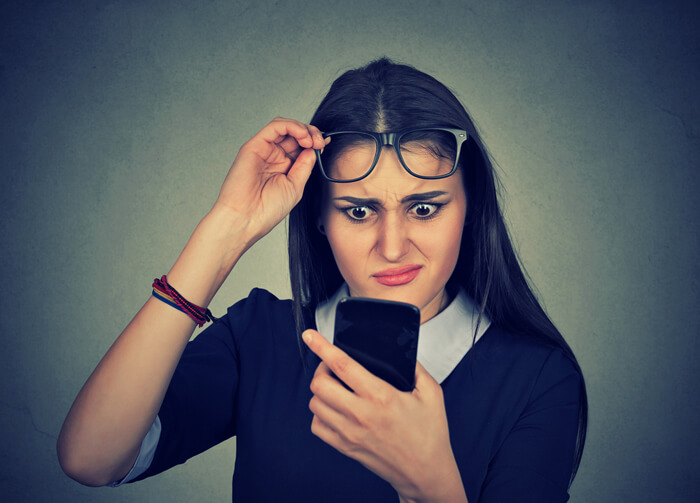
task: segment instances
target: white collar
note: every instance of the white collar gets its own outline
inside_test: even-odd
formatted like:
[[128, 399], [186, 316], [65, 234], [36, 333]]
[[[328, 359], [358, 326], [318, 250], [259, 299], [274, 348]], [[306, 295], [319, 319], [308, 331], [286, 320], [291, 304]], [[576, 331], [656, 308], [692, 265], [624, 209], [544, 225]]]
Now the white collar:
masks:
[[[488, 328], [490, 324], [489, 318], [484, 314], [479, 325], [478, 332], [474, 340], [474, 332], [479, 310], [470, 297], [461, 288], [459, 293], [447, 307], [437, 315], [420, 326], [417, 359], [437, 382], [442, 383], [449, 375], [470, 349], [475, 341], [479, 339]], [[327, 341], [332, 342], [335, 322], [335, 311], [337, 303], [343, 298], [349, 296], [348, 284], [343, 284], [335, 294], [316, 308], [315, 313], [316, 328]]]

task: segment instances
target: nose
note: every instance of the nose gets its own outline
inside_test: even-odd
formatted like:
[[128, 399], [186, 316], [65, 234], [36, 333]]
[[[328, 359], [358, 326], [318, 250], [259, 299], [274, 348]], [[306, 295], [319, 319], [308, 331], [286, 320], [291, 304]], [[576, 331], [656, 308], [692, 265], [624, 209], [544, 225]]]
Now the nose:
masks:
[[380, 255], [389, 262], [399, 262], [408, 252], [410, 248], [410, 240], [407, 232], [408, 230], [405, 222], [400, 218], [395, 215], [387, 215], [382, 221], [377, 230], [378, 234], [376, 247]]

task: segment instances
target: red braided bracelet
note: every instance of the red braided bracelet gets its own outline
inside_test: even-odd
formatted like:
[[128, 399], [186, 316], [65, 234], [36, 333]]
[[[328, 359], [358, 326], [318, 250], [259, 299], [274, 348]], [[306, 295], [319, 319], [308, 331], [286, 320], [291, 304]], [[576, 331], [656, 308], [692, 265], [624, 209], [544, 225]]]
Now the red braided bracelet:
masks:
[[190, 316], [200, 328], [208, 321], [215, 321], [216, 319], [208, 308], [201, 307], [188, 301], [167, 282], [167, 276], [163, 275], [160, 279], [156, 278], [152, 284], [153, 290], [153, 296]]

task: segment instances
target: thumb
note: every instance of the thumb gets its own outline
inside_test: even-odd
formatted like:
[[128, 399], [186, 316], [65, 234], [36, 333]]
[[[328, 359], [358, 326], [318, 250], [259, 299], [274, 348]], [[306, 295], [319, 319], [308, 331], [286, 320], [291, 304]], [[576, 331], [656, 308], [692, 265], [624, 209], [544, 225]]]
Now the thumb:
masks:
[[429, 386], [440, 386], [437, 382], [423, 366], [419, 361], [416, 361], [415, 384], [416, 389], [423, 389]]
[[295, 161], [288, 171], [286, 176], [289, 181], [293, 185], [298, 196], [299, 199], [303, 193], [304, 187], [311, 173], [316, 161], [315, 153], [313, 149], [304, 149], [297, 157]]

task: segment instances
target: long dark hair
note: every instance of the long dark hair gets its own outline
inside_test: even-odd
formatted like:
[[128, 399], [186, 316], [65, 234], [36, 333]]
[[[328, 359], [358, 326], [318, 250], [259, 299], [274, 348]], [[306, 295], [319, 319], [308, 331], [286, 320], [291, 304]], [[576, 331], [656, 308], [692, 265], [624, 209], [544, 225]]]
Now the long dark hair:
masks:
[[[311, 123], [323, 131], [351, 130], [368, 131], [400, 131], [405, 129], [434, 126], [450, 127], [467, 130], [469, 138], [463, 146], [459, 162], [467, 201], [467, 214], [458, 261], [450, 282], [465, 289], [492, 322], [507, 329], [533, 337], [562, 350], [575, 366], [580, 375], [581, 389], [576, 452], [570, 483], [579, 467], [586, 435], [588, 406], [583, 375], [572, 351], [541, 306], [529, 285], [510, 240], [498, 201], [498, 180], [489, 157], [473, 122], [462, 105], [449, 89], [432, 77], [412, 67], [394, 63], [384, 58], [358, 69], [347, 71], [336, 80], [314, 114]], [[337, 267], [327, 240], [316, 228], [325, 183], [318, 169], [314, 169], [301, 201], [289, 215], [289, 262], [295, 318], [298, 334], [305, 328], [304, 311], [308, 312], [335, 292], [344, 281]]]

